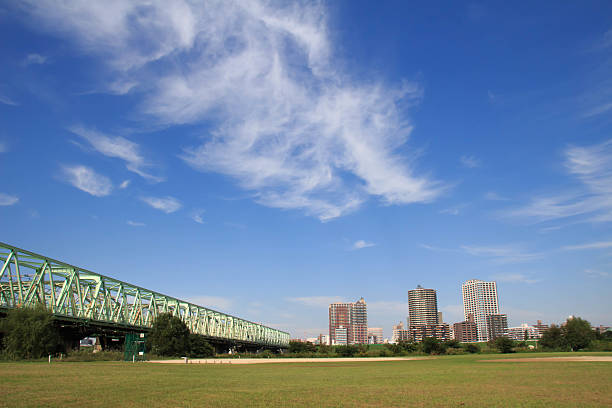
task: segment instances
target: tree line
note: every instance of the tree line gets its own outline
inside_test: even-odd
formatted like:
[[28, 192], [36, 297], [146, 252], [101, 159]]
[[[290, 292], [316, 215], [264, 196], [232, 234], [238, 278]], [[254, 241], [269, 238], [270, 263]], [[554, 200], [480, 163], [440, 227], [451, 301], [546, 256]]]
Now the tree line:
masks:
[[[526, 342], [516, 342], [504, 336], [488, 343], [474, 343], [462, 344], [455, 340], [442, 341], [435, 338], [427, 338], [420, 342], [403, 341], [398, 343], [372, 346], [364, 345], [316, 345], [307, 342], [291, 341], [283, 357], [383, 357], [416, 354], [427, 354], [432, 355], [495, 352], [507, 353], [518, 351], [530, 351]], [[65, 349], [58, 321], [44, 309], [17, 308], [9, 310], [4, 317], [0, 319], [0, 356], [5, 359], [36, 359], [56, 354], [70, 352]], [[156, 318], [147, 338], [147, 352], [160, 356], [200, 358], [213, 356], [216, 352], [204, 337], [190, 332], [185, 323], [178, 317], [168, 314], [162, 314]], [[601, 334], [594, 331], [588, 321], [577, 317], [568, 319], [563, 326], [552, 325], [538, 342], [538, 351], [576, 351], [580, 350], [603, 351], [612, 351], [612, 331]], [[269, 350], [251, 356], [270, 357], [275, 354]]]

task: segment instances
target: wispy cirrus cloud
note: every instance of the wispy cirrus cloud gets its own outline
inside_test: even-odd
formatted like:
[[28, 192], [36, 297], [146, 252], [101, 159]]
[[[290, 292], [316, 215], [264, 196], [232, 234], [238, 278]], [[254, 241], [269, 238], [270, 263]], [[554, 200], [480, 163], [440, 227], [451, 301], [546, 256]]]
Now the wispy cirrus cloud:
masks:
[[73, 165], [75, 166], [64, 165], [61, 170], [63, 179], [67, 182], [75, 187], [96, 197], [102, 197], [111, 194], [113, 187], [112, 183], [109, 178], [96, 172], [92, 169], [83, 165]]
[[520, 218], [539, 222], [564, 218], [577, 217], [577, 221], [596, 222], [612, 222], [612, 139], [601, 143], [589, 146], [572, 146], [567, 148], [565, 152], [565, 166], [570, 176], [578, 182], [578, 186], [556, 194], [534, 198], [530, 203], [522, 207], [505, 211], [500, 214], [504, 217]]
[[0, 206], [11, 206], [17, 204], [19, 201], [19, 197], [12, 195], [4, 193], [0, 193]]
[[532, 252], [524, 250], [521, 246], [515, 245], [499, 245], [495, 246], [485, 245], [462, 245], [457, 248], [443, 248], [425, 244], [420, 244], [419, 247], [431, 251], [438, 252], [461, 253], [484, 258], [489, 259], [497, 263], [509, 263], [530, 262], [541, 258], [546, 254], [542, 252]]
[[587, 118], [600, 115], [612, 110], [612, 102], [607, 102], [593, 107], [581, 115], [586, 118]]
[[542, 253], [537, 253], [526, 251], [519, 247], [513, 245], [493, 246], [460, 245], [461, 250], [470, 255], [480, 257], [491, 259], [501, 263], [508, 263], [527, 262], [536, 260], [541, 258], [545, 255]]
[[9, 97], [5, 95], [0, 94], [0, 103], [11, 106], [18, 106], [19, 104]]
[[182, 208], [182, 204], [179, 200], [175, 198], [170, 196], [162, 197], [141, 197], [141, 200], [153, 208], [164, 212], [168, 214], [175, 212]]
[[406, 146], [413, 127], [407, 115], [408, 109], [423, 97], [419, 84], [405, 82], [393, 85], [371, 80], [356, 80], [340, 70], [327, 25], [327, 10], [322, 2], [306, 2], [275, 7], [266, 1], [236, 2], [205, 1], [199, 4], [156, 2], [114, 2], [101, 5], [39, 0], [29, 2], [28, 14], [43, 29], [74, 39], [89, 54], [105, 58], [112, 73], [106, 81], [110, 93], [121, 83], [129, 90], [147, 80], [141, 95], [140, 111], [162, 126], [208, 124], [201, 132], [202, 141], [185, 148], [180, 158], [198, 171], [219, 173], [230, 176], [260, 204], [276, 208], [300, 210], [323, 221], [339, 217], [356, 210], [367, 200], [375, 199], [384, 205], [401, 205], [434, 201], [447, 187], [418, 169], [415, 161], [420, 152]]
[[589, 269], [585, 269], [584, 272], [586, 275], [592, 278], [607, 278], [611, 276], [612, 276], [609, 272], [605, 271]]
[[364, 240], [358, 240], [353, 244], [351, 248], [354, 250], [357, 250], [366, 248], [376, 246], [376, 244], [372, 242], [368, 242]]
[[23, 65], [27, 66], [30, 65], [41, 65], [46, 63], [48, 59], [47, 57], [39, 54], [33, 53], [32, 54], [28, 54], [24, 60], [23, 61]]
[[199, 210], [194, 210], [191, 215], [192, 220], [197, 223], [200, 224], [204, 224], [204, 221], [202, 216], [204, 212], [204, 210], [198, 209]]
[[498, 194], [498, 193], [490, 191], [490, 192], [485, 193], [484, 197], [486, 200], [495, 201], [508, 201], [509, 199]]
[[468, 156], [469, 155], [465, 155], [460, 157], [460, 161], [463, 166], [469, 168], [476, 168], [481, 166], [481, 160], [472, 155]]
[[165, 180], [162, 178], [149, 173], [143, 170], [150, 166], [141, 153], [139, 145], [120, 136], [110, 136], [104, 133], [94, 130], [85, 128], [81, 126], [74, 126], [68, 129], [73, 133], [88, 141], [93, 149], [102, 154], [108, 157], [118, 158], [126, 162], [126, 167], [129, 171], [133, 172], [146, 179], [153, 182], [159, 182]]
[[141, 222], [131, 221], [133, 220], [129, 220], [125, 223], [128, 225], [134, 227], [142, 227], [146, 226], [146, 224]]
[[594, 242], [583, 244], [575, 245], [571, 245], [562, 247], [563, 250], [575, 251], [576, 250], [582, 250], [603, 249], [612, 248], [612, 241], [601, 241], [599, 242]]
[[118, 187], [121, 189], [126, 189], [129, 185], [131, 182], [131, 180], [124, 180], [123, 183], [122, 181]]

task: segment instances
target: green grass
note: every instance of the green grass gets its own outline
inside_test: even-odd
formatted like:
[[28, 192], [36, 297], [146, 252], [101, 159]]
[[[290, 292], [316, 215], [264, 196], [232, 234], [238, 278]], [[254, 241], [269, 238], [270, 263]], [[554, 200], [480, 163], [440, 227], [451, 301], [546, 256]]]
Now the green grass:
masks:
[[[57, 406], [62, 407], [174, 407], [226, 406], [249, 407], [328, 406], [332, 407], [447, 406], [539, 406], [543, 407], [574, 406], [612, 406], [612, 362], [484, 362], [480, 360], [561, 355], [574, 356], [586, 353], [529, 353], [506, 355], [469, 355], [436, 357], [426, 360], [411, 361], [338, 363], [334, 362], [264, 364], [258, 365], [185, 365], [111, 362], [13, 363], [0, 363], [0, 406], [15, 407]], [[588, 353], [588, 355], [612, 355], [612, 353]]]

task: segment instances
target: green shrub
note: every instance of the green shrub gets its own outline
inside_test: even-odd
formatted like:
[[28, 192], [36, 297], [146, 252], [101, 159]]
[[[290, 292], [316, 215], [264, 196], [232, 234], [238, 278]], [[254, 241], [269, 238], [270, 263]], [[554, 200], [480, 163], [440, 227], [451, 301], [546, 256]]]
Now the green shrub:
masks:
[[[123, 357], [123, 352], [115, 351], [102, 351], [94, 352], [90, 349], [88, 350], [82, 350], [70, 352], [68, 355], [62, 357], [60, 361], [73, 362], [81, 362], [104, 361], [122, 361], [124, 356]], [[57, 356], [54, 361], [58, 360]]]

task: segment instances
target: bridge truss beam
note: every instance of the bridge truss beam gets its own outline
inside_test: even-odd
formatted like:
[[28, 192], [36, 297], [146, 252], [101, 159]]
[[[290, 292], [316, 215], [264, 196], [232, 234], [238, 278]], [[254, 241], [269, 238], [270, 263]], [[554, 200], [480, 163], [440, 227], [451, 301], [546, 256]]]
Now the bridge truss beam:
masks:
[[256, 344], [263, 346], [285, 348], [289, 345], [289, 333], [268, 327], [184, 301], [102, 275], [87, 270], [0, 242], [0, 307], [7, 308], [30, 307], [41, 305], [56, 316], [81, 319], [90, 322], [113, 323], [123, 327], [130, 326], [137, 330], [149, 329], [157, 316], [163, 313], [169, 313], [182, 319], [192, 332], [214, 339]]

